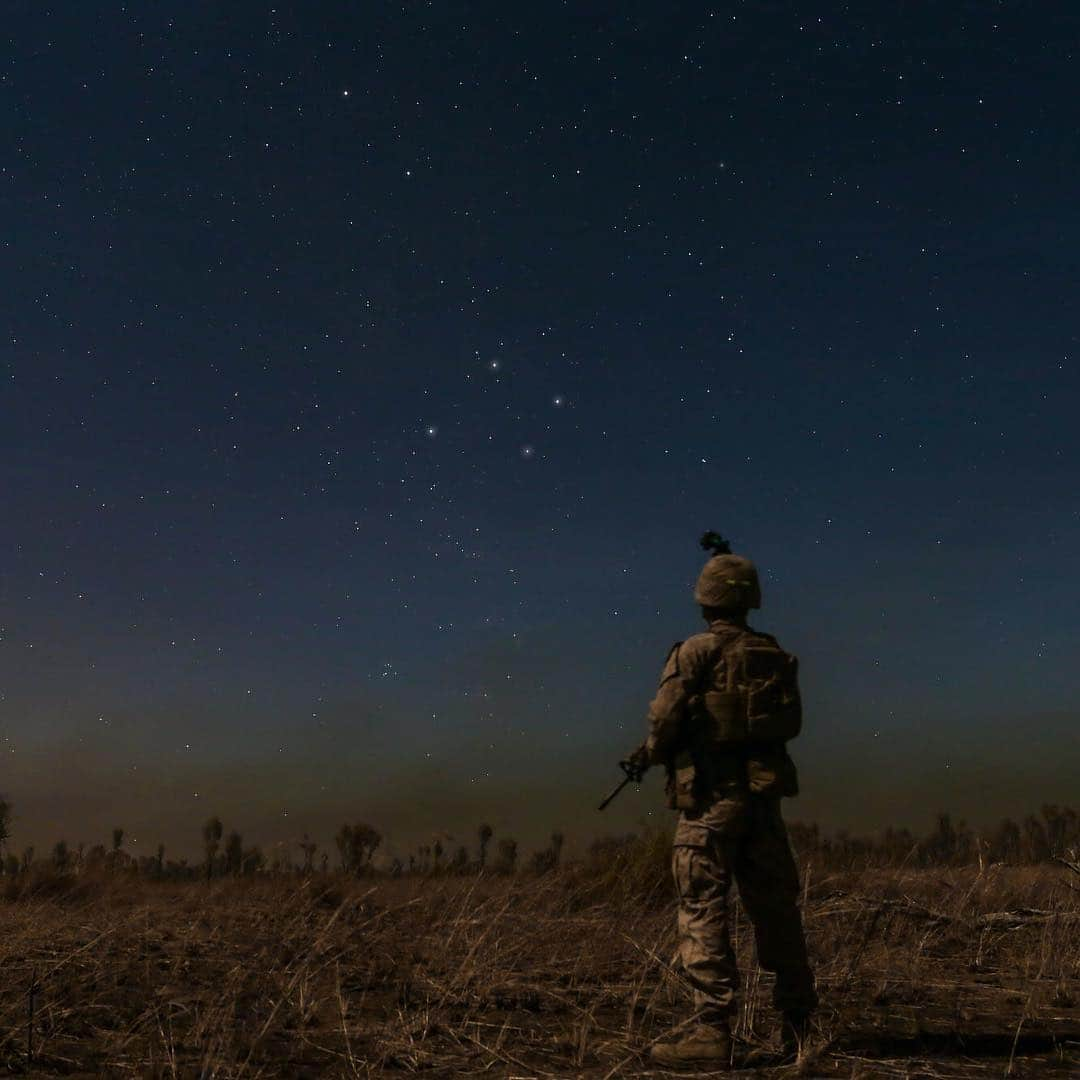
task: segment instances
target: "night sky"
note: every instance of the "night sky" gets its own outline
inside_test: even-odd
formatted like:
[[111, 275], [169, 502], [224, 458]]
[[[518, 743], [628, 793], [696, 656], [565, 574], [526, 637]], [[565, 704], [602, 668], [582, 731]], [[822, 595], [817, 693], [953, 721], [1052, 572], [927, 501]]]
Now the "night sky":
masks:
[[656, 775], [600, 816], [594, 806], [618, 778], [616, 760], [643, 738], [645, 710], [670, 643], [704, 628], [691, 596], [704, 529], [718, 529], [761, 567], [765, 605], [753, 621], [800, 656], [807, 718], [795, 752], [805, 789], [786, 814], [834, 827], [925, 826], [939, 808], [980, 823], [1080, 797], [1076, 615], [1079, 606], [1080, 16], [1062, 4], [256, 4], [23, 3], [5, 19], [0, 143], [0, 386], [0, 789], [15, 806], [12, 846], [105, 842], [122, 825], [132, 851], [198, 851], [199, 826], [212, 813], [265, 847], [308, 833], [327, 844], [340, 821], [372, 821], [395, 852], [440, 833], [472, 843], [480, 820], [532, 847], [558, 826], [575, 842], [666, 817]]

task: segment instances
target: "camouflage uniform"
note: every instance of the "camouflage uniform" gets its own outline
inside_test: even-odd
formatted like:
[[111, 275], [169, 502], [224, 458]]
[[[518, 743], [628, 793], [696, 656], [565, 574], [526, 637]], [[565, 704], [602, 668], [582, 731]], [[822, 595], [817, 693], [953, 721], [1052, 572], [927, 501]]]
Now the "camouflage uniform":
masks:
[[[733, 878], [754, 929], [759, 965], [776, 975], [774, 1004], [787, 1015], [809, 1014], [817, 1003], [798, 906], [799, 879], [776, 796], [751, 793], [747, 780], [745, 760], [734, 754], [711, 757], [706, 776], [706, 789], [694, 810], [682, 810], [674, 836], [673, 871], [679, 900], [678, 927], [680, 958], [704, 1022], [725, 1026], [735, 1007], [738, 973], [729, 930], [728, 895]], [[710, 622], [710, 632], [699, 634], [674, 647], [667, 658], [658, 692], [649, 709], [650, 730], [645, 749], [651, 764], [668, 763], [694, 699], [717, 678], [723, 666], [721, 652], [724, 636], [746, 625], [739, 613]]]

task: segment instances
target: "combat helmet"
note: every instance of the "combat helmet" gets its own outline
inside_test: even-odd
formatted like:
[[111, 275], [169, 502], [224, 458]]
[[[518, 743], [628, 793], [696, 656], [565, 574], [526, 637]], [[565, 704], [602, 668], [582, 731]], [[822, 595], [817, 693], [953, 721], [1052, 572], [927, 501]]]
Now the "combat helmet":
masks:
[[743, 611], [760, 608], [761, 604], [760, 584], [756, 567], [750, 560], [731, 552], [730, 544], [717, 533], [710, 531], [703, 535], [700, 542], [703, 549], [713, 552], [712, 557], [707, 561], [698, 578], [694, 592], [695, 601], [702, 606], [732, 611]]

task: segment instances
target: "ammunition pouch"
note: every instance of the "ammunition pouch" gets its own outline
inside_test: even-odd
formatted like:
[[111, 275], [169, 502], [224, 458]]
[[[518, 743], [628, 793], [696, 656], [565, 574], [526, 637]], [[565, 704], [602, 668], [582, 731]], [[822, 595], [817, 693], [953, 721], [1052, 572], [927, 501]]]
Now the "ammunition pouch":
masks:
[[798, 782], [796, 765], [783, 748], [769, 752], [752, 754], [746, 758], [746, 769], [747, 783], [751, 793], [771, 797], [792, 797], [798, 794]]
[[700, 703], [696, 718], [702, 729], [704, 747], [709, 750], [719, 749], [730, 750], [732, 745], [746, 742], [749, 736], [746, 702], [746, 695], [738, 692], [708, 691], [698, 699]]
[[699, 808], [702, 795], [699, 770], [691, 754], [686, 750], [679, 750], [667, 765], [667, 778], [665, 788], [666, 804], [669, 809], [688, 811], [693, 811]]
[[704, 728], [704, 743], [709, 746], [719, 745], [728, 748], [733, 744], [764, 740], [786, 741], [797, 736], [801, 729], [801, 703], [797, 693], [785, 693], [783, 688], [775, 684], [767, 683], [759, 686], [753, 686], [747, 691], [708, 691], [699, 698], [698, 717]]
[[714, 793], [737, 787], [753, 794], [772, 798], [793, 797], [799, 793], [797, 768], [781, 743], [768, 746], [750, 743], [714, 747], [698, 762], [686, 751], [677, 754], [668, 764], [665, 792], [668, 809], [692, 812], [700, 811]]

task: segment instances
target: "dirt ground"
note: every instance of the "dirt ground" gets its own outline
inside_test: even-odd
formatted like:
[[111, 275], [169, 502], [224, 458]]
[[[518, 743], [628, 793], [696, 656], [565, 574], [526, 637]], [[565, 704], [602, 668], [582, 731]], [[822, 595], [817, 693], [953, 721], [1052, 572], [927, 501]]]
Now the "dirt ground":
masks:
[[[648, 1045], [687, 1015], [688, 993], [673, 963], [673, 902], [665, 894], [607, 897], [587, 878], [566, 869], [542, 878], [442, 877], [347, 881], [331, 876], [177, 884], [114, 880], [84, 882], [0, 902], [0, 1071], [20, 1076], [257, 1077], [363, 1077], [420, 1073], [435, 1077], [634, 1077], [676, 1075], [649, 1065]], [[769, 978], [755, 966], [748, 928], [739, 914], [737, 936], [745, 990], [739, 1021], [736, 1066], [757, 1055], [742, 1075], [848, 1077], [1080, 1076], [1080, 884], [1064, 867], [897, 870], [827, 875], [808, 868], [803, 910], [823, 1004], [814, 1045], [799, 1064], [770, 1065], [775, 1024], [768, 1005]]]

